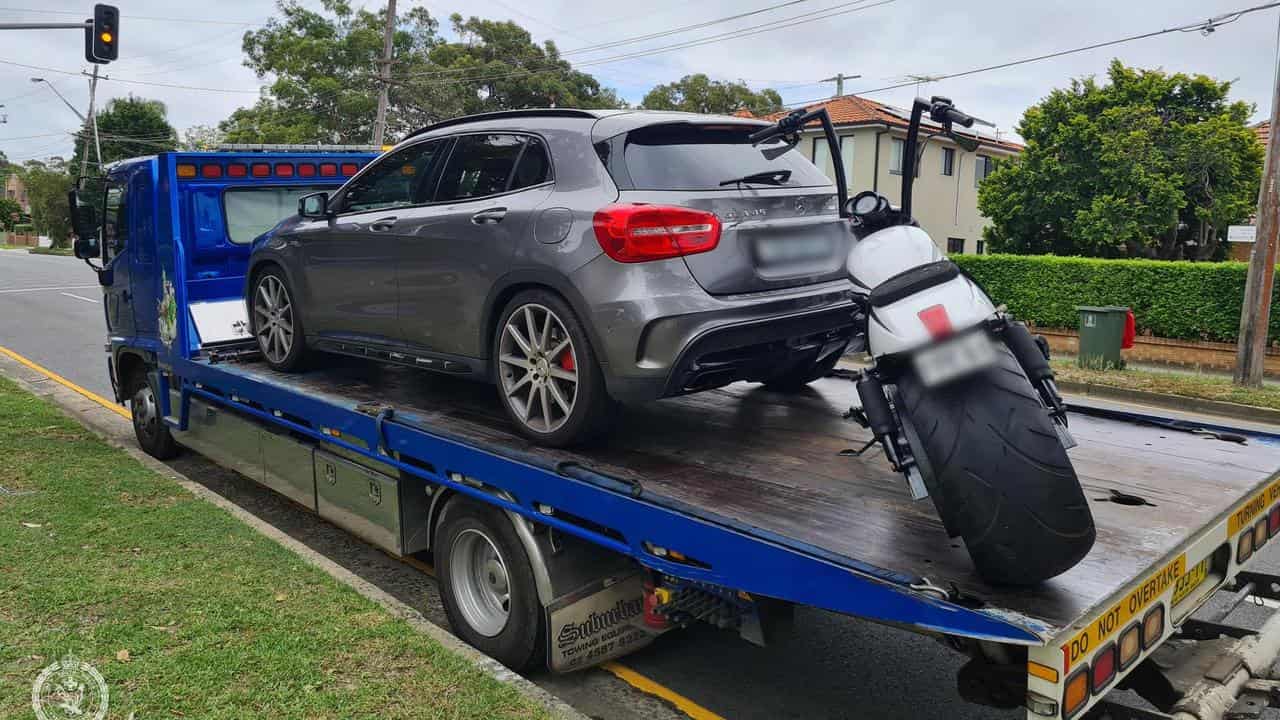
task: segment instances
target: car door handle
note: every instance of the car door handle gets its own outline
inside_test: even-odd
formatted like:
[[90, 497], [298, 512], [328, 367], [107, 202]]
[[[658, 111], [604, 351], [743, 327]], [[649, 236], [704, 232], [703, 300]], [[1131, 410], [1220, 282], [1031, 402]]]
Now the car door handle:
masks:
[[500, 207], [483, 210], [471, 216], [471, 222], [478, 225], [487, 224], [495, 224], [501, 222], [505, 216], [507, 211], [506, 207]]
[[384, 232], [392, 229], [397, 219], [394, 215], [390, 217], [384, 217], [373, 222], [369, 225], [369, 229], [374, 232]]

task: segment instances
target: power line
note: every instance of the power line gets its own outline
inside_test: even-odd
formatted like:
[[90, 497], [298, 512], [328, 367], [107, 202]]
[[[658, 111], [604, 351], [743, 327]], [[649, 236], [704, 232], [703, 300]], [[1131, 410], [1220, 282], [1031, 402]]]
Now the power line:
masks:
[[681, 33], [765, 13], [810, 1], [811, 0], [788, 0], [781, 3], [746, 12], [648, 34], [564, 51], [561, 55], [568, 55], [592, 51], [605, 48], [621, 46]]
[[[1217, 27], [1235, 22], [1245, 15], [1266, 10], [1280, 6], [1280, 2], [1272, 2], [1226, 13], [1206, 20], [1096, 43], [1066, 50], [971, 69], [954, 73], [930, 76], [930, 81], [938, 81], [959, 78], [1089, 51], [1178, 32], [1190, 32], [1199, 31], [1209, 35]], [[918, 81], [912, 80], [881, 87], [858, 91], [853, 94], [864, 95], [888, 91], [916, 85]], [[826, 100], [831, 98], [818, 99], [787, 103], [788, 107], [805, 105]]]
[[[179, 84], [137, 80], [115, 77], [103, 77], [102, 80], [131, 84], [211, 92], [241, 94], [260, 94], [260, 88], [251, 90], [247, 89], [213, 88]], [[0, 59], [0, 64], [8, 65], [30, 69], [72, 76], [80, 76], [82, 72], [33, 65]]]
[[[143, 16], [129, 14], [127, 18], [131, 21], [137, 20], [163, 22], [211, 24], [244, 26], [258, 23], [210, 19], [169, 17]], [[86, 13], [73, 11], [64, 11], [4, 6], [0, 6], [0, 11], [41, 14], [49, 14], [75, 16], [83, 17]]]

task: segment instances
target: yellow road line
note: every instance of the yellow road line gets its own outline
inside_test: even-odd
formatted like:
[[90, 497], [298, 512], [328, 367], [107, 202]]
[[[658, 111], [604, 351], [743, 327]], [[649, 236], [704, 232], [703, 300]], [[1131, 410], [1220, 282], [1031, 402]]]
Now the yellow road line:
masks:
[[608, 662], [599, 666], [639, 690], [667, 701], [694, 720], [726, 720], [722, 717], [690, 699], [630, 669], [615, 662]]
[[55, 382], [101, 405], [127, 419], [131, 419], [131, 414], [127, 409], [91, 391], [80, 386], [20, 355], [0, 345], [0, 353], [29, 368], [44, 375]]
[[[726, 720], [722, 716], [711, 711], [701, 705], [669, 688], [616, 662], [608, 662], [599, 666], [642, 692], [664, 699], [694, 720]], [[129, 411], [99, 395], [72, 382], [1, 345], [0, 353], [99, 404], [126, 418], [131, 418]], [[399, 559], [434, 578], [434, 567], [415, 558], [401, 557]]]

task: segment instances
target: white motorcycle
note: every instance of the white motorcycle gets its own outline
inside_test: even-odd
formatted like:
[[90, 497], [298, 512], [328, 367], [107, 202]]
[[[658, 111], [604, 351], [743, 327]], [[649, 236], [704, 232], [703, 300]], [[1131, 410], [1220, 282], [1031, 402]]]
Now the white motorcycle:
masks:
[[[903, 172], [901, 208], [893, 208], [885, 197], [869, 190], [848, 200], [838, 141], [825, 109], [807, 112], [800, 109], [751, 137], [756, 143], [779, 135], [798, 142], [799, 130], [815, 119], [821, 123], [830, 146], [842, 216], [848, 217], [857, 240], [846, 262], [850, 278], [863, 293], [857, 338], [874, 362], [855, 379], [862, 407], [851, 410], [849, 416], [871, 430], [875, 438], [857, 454], [878, 445], [896, 470], [904, 474], [913, 499], [931, 497], [949, 535], [962, 538], [978, 572], [991, 583], [1031, 585], [1065, 572], [1087, 555], [1096, 537], [1092, 515], [1066, 451], [1076, 444], [1067, 430], [1066, 410], [1054, 382], [1046, 344], [995, 305], [983, 290], [942, 253], [910, 215], [914, 171]], [[955, 109], [949, 99], [938, 97], [914, 101], [903, 156], [918, 164], [922, 118], [926, 112], [934, 122], [927, 140], [941, 134], [969, 151], [977, 150], [977, 139], [953, 132], [953, 125], [972, 126], [975, 119]]]

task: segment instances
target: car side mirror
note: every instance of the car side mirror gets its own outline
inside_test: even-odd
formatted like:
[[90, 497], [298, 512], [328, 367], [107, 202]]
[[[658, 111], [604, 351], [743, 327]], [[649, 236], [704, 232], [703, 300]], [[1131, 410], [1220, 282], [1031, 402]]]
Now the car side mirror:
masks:
[[78, 189], [73, 189], [68, 194], [72, 227], [76, 235], [73, 251], [77, 258], [86, 260], [101, 257], [101, 249], [98, 236], [99, 228], [99, 222], [95, 208], [89, 204], [85, 204], [80, 201]]
[[298, 213], [301, 217], [311, 219], [324, 219], [330, 215], [329, 204], [329, 195], [325, 192], [317, 192], [300, 197], [298, 203]]

